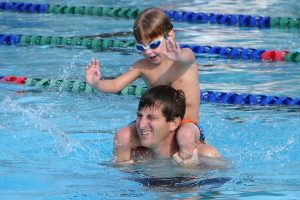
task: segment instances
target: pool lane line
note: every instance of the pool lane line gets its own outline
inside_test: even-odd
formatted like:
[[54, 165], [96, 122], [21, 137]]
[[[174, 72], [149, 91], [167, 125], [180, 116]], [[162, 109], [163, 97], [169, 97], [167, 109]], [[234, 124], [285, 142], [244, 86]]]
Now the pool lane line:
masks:
[[82, 36], [76, 37], [65, 37], [49, 36], [21, 35], [20, 34], [14, 35], [0, 34], [0, 45], [41, 45], [39, 46], [48, 45], [52, 45], [56, 46], [60, 45], [71, 46], [82, 46], [91, 49], [106, 49], [120, 47], [124, 48], [129, 47], [134, 47], [135, 45], [135, 41], [131, 39], [132, 40], [126, 39], [110, 39], [102, 38], [98, 39], [97, 37], [96, 39], [90, 38], [82, 38]]
[[[130, 48], [134, 47], [136, 43], [135, 40], [123, 39], [99, 38], [90, 38], [68, 37], [49, 36], [27, 35], [0, 34], [0, 45], [19, 45], [23, 46], [32, 45], [37, 45], [44, 46], [42, 45], [63, 46], [79, 46], [84, 47], [90, 49], [95, 49], [99, 50], [117, 48]], [[189, 48], [196, 54], [212, 54], [221, 56], [219, 58], [234, 59], [255, 61], [274, 62], [280, 62], [284, 61], [289, 62], [300, 62], [300, 52], [290, 52], [286, 50], [274, 50], [258, 49], [250, 48], [234, 47], [208, 46], [184, 44], [180, 44], [180, 48]]]
[[[200, 99], [202, 102], [217, 103], [225, 104], [244, 105], [254, 106], [258, 105], [263, 106], [300, 106], [300, 97], [293, 98], [285, 96], [280, 97], [276, 96], [271, 96], [262, 94], [258, 95], [250, 94], [246, 93], [238, 94], [234, 92], [218, 92], [207, 90], [200, 90]], [[47, 89], [52, 89], [60, 91], [76, 92], [95, 93], [98, 91], [91, 87], [85, 82], [83, 81], [56, 80], [39, 78], [30, 78], [23, 76], [18, 77], [16, 76], [6, 76], [0, 75], [0, 83], [7, 83], [23, 85], [42, 88]], [[144, 86], [130, 85], [125, 88], [116, 94], [123, 95], [130, 95], [141, 96], [148, 88]]]
[[[213, 13], [193, 12], [185, 11], [167, 10], [163, 10], [172, 21], [180, 22], [197, 23], [206, 24], [206, 23], [223, 25], [230, 26], [248, 27], [267, 28], [287, 28], [300, 29], [300, 18], [280, 17], [274, 17], [253, 15], [237, 14], [223, 14]], [[143, 11], [143, 9], [137, 8], [104, 7], [82, 6], [61, 5], [57, 4], [37, 4], [22, 2], [0, 2], [0, 10], [4, 11], [8, 11], [28, 13], [60, 14], [73, 14], [82, 15], [101, 16], [119, 18], [135, 19], [139, 13]]]
[[76, 36], [70, 37], [72, 38], [76, 38], [74, 37], [83, 39], [85, 38], [96, 39], [107, 38], [116, 37], [133, 36], [133, 32], [131, 31], [122, 31], [118, 32], [108, 33], [103, 33], [92, 35]]

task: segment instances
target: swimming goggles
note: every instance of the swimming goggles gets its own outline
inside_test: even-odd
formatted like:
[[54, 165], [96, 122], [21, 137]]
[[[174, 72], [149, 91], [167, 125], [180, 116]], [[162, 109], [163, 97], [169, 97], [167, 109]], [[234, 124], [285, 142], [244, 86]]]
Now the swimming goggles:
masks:
[[136, 46], [137, 50], [140, 51], [144, 51], [148, 49], [154, 49], [158, 48], [163, 40], [164, 38], [165, 40], [165, 36], [162, 37], [158, 39], [153, 41], [146, 46], [141, 45], [143, 44], [138, 44], [137, 42]]

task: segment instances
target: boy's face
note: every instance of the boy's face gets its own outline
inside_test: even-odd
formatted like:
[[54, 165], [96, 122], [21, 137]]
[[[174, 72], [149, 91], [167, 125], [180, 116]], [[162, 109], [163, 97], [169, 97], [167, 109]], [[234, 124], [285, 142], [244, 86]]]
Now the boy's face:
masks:
[[173, 122], [167, 122], [166, 119], [161, 111], [161, 106], [151, 106], [153, 107], [148, 107], [144, 108], [141, 110], [137, 111], [137, 118], [136, 122], [137, 132], [140, 139], [141, 145], [150, 148], [155, 148], [162, 144], [164, 140], [172, 130], [171, 127], [171, 123]]
[[145, 44], [136, 44], [137, 49], [141, 52], [144, 57], [152, 63], [156, 64], [160, 64], [164, 58], [163, 51], [165, 51], [166, 50], [165, 45], [165, 36], [160, 36], [151, 41], [147, 41], [143, 43]]

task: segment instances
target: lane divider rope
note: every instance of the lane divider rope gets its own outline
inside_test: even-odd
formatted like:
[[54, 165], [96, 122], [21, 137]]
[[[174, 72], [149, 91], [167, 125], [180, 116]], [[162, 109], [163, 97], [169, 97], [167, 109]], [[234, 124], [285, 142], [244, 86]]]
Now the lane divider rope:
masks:
[[[100, 49], [123, 48], [135, 47], [135, 40], [105, 39], [107, 38], [90, 38], [68, 37], [49, 36], [19, 35], [14, 35], [0, 34], [0, 45], [39, 45], [68, 46], [81, 46], [90, 49]], [[222, 58], [233, 59], [249, 60], [254, 61], [277, 62], [283, 61], [290, 62], [300, 62], [300, 52], [290, 52], [286, 50], [276, 50], [256, 49], [252, 48], [232, 47], [211, 46], [207, 46], [184, 44], [180, 44], [180, 48], [189, 48], [196, 54], [215, 54], [221, 56]]]
[[[258, 16], [254, 15], [232, 14], [221, 14], [213, 13], [193, 12], [183, 11], [169, 10], [165, 10], [165, 12], [172, 21], [179, 21], [193, 23], [202, 23], [219, 24], [231, 26], [249, 27], [268, 28], [300, 28], [300, 18], [278, 17]], [[103, 7], [83, 6], [75, 6], [52, 4], [37, 4], [22, 2], [0, 2], [0, 10], [7, 11], [34, 13], [66, 14], [90, 15], [97, 16], [102, 16], [122, 18], [136, 18], [138, 14], [142, 11], [142, 9], [136, 8]]]
[[[268, 106], [266, 105], [281, 106], [283, 105], [288, 106], [300, 106], [300, 97], [294, 98], [289, 97], [285, 96], [281, 97], [264, 95], [258, 95], [243, 93], [244, 94], [239, 94], [232, 92], [217, 92], [206, 90], [200, 90], [200, 100], [204, 102], [217, 103], [227, 104], [244, 105], [255, 106], [253, 105]], [[0, 83], [7, 83], [18, 84], [37, 87], [62, 91], [74, 92], [78, 92], [95, 93], [98, 91], [91, 87], [85, 82], [83, 81], [54, 80], [50, 79], [34, 78], [29, 78], [22, 76], [18, 77], [14, 76], [0, 76]], [[139, 96], [143, 94], [148, 88], [144, 86], [130, 85], [116, 94], [123, 95], [134, 95]]]

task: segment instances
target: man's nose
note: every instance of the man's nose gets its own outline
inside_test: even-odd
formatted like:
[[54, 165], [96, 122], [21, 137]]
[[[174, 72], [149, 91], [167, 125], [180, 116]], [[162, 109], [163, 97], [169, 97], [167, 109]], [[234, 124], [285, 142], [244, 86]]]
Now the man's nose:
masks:
[[146, 117], [141, 117], [139, 121], [139, 126], [142, 128], [147, 126], [148, 121]]

